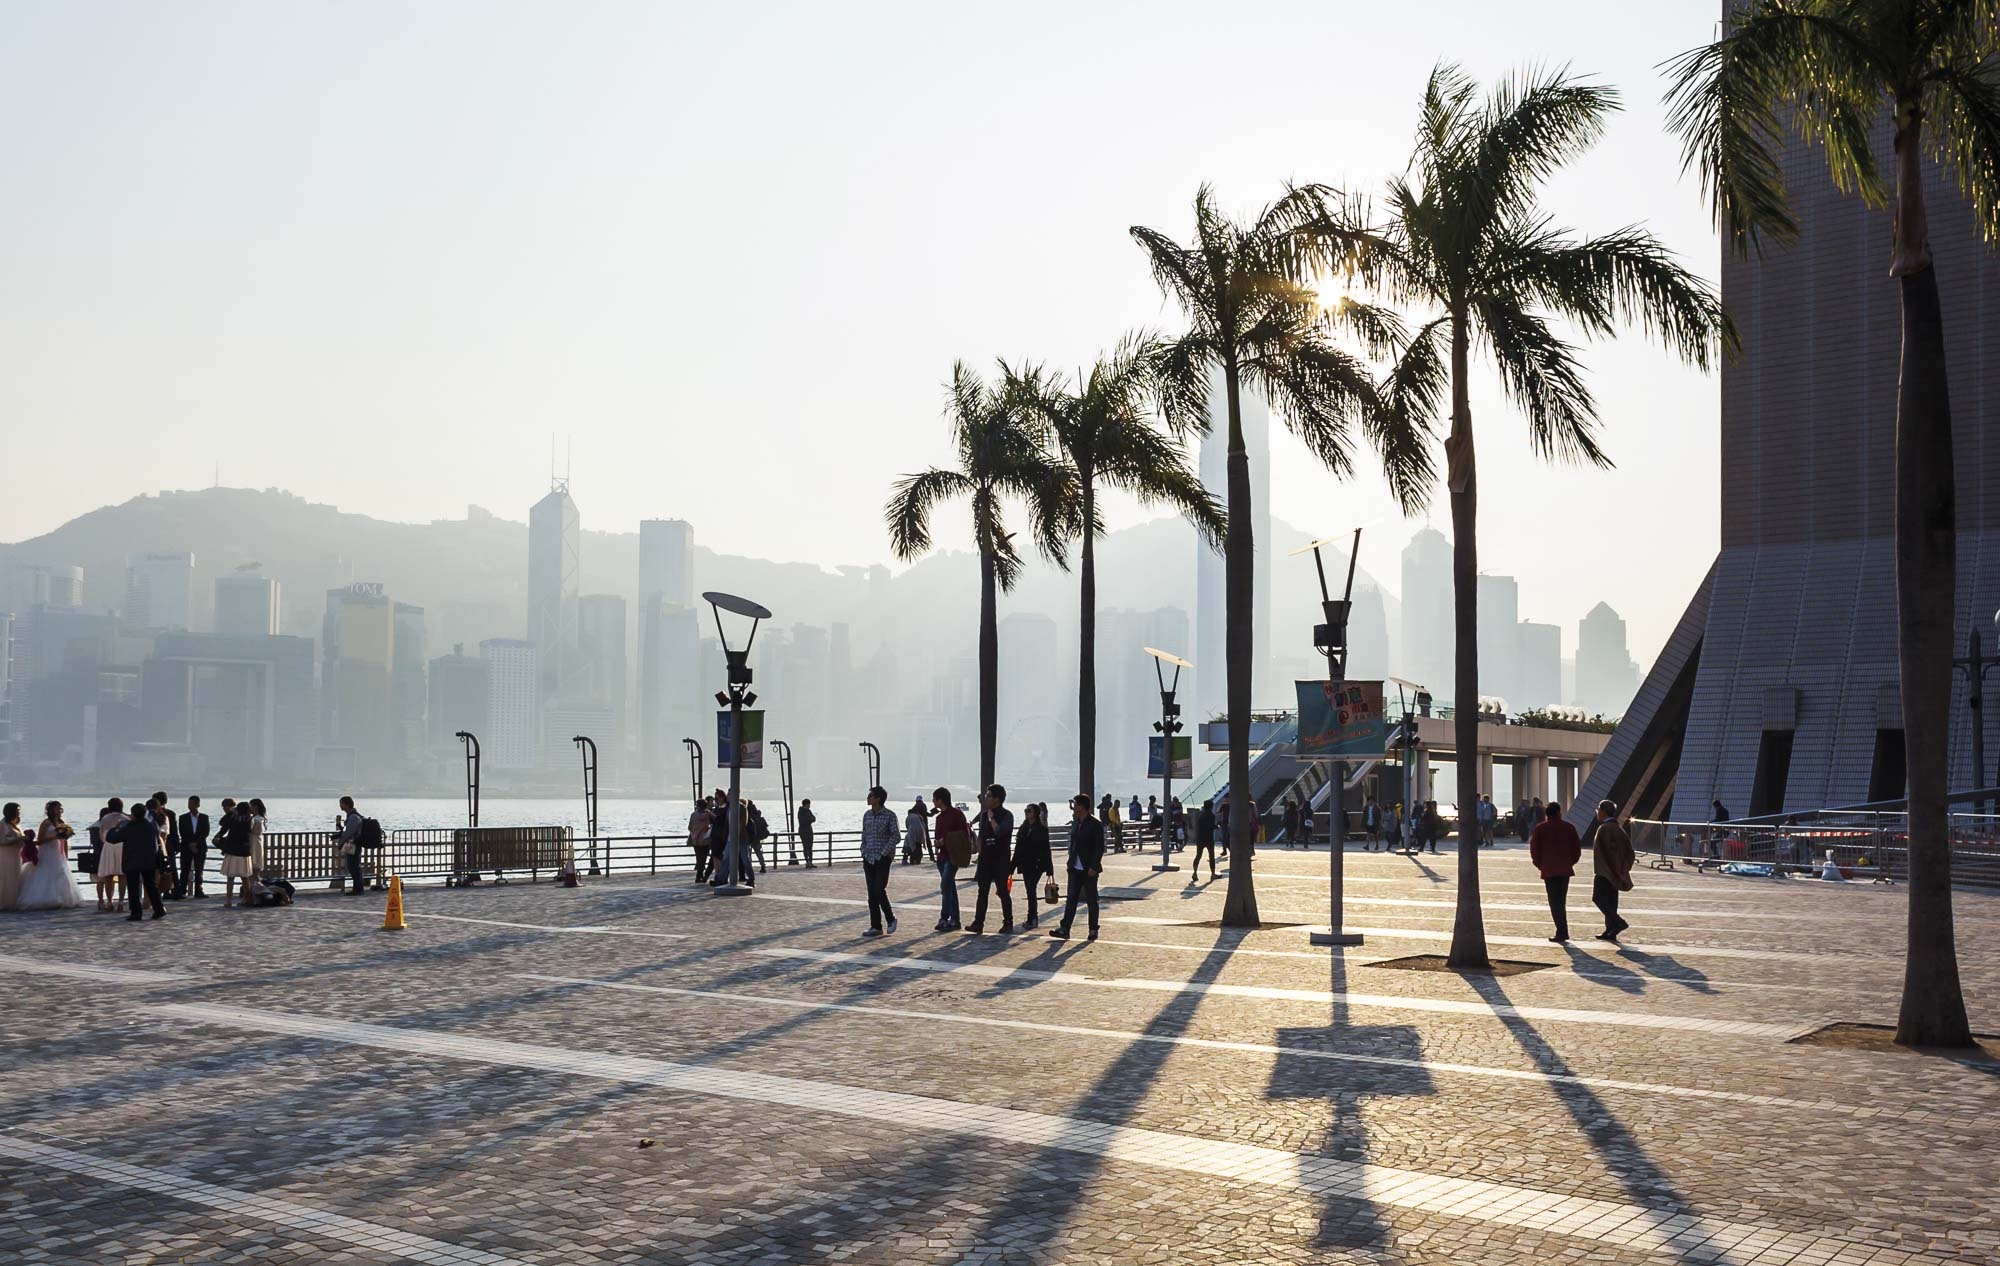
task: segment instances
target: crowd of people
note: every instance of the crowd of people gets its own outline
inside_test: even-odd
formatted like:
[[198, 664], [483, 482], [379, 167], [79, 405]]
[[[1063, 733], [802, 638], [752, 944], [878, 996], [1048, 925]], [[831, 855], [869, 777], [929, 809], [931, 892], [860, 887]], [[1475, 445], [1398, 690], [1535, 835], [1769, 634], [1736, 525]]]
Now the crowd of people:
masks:
[[[85, 897], [78, 876], [89, 881], [98, 913], [126, 912], [129, 921], [164, 918], [168, 901], [208, 899], [210, 850], [218, 853], [223, 908], [290, 904], [295, 889], [276, 868], [268, 866], [264, 846], [267, 810], [261, 798], [223, 798], [215, 816], [206, 811], [200, 795], [186, 797], [184, 810], [176, 813], [166, 792], [109, 798], [80, 829], [69, 822], [65, 805], [56, 799], [46, 802], [39, 826], [25, 827], [20, 804], [8, 802], [0, 812], [0, 913], [80, 908]], [[360, 855], [374, 822], [359, 815], [349, 797], [340, 799], [344, 822], [335, 836], [357, 893], [361, 890]]]

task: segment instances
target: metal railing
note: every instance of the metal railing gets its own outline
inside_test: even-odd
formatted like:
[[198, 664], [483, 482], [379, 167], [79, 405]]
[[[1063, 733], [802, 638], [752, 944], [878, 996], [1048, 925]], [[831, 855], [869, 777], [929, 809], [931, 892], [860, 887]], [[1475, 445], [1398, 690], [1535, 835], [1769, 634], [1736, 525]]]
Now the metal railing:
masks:
[[[1704, 871], [1734, 862], [1769, 865], [1774, 876], [1822, 874], [1829, 857], [1846, 878], [1898, 883], [1908, 880], [1907, 815], [1899, 811], [1845, 810], [1791, 815], [1787, 821], [1704, 823], [1632, 819], [1628, 828], [1636, 852], [1655, 868], [1670, 869], [1685, 865]], [[2000, 886], [2000, 818], [1979, 814], [1952, 814], [1951, 819], [1952, 879], [1957, 884]]]

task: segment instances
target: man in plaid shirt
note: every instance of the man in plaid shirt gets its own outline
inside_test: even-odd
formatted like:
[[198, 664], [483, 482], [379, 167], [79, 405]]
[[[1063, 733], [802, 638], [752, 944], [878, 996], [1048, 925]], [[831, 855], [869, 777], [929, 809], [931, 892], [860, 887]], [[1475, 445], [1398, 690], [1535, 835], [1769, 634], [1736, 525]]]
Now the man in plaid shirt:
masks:
[[897, 925], [887, 895], [888, 878], [900, 837], [899, 823], [895, 814], [886, 809], [886, 792], [880, 785], [869, 789], [861, 830], [861, 850], [871, 925], [865, 936], [881, 936], [886, 932], [895, 933]]

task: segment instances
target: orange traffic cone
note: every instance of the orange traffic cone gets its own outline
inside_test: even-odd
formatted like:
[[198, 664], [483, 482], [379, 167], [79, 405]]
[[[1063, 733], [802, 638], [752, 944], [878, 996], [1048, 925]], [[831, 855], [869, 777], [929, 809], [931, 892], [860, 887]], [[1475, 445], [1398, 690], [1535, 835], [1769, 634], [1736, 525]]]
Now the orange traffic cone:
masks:
[[406, 930], [403, 906], [402, 886], [400, 876], [393, 876], [390, 880], [382, 930]]

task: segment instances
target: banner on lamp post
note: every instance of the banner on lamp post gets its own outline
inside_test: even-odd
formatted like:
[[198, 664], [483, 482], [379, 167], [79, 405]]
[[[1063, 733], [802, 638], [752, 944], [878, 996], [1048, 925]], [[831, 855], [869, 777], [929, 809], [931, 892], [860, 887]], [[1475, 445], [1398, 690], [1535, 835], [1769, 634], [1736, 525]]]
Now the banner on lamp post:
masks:
[[762, 710], [745, 709], [741, 713], [743, 737], [740, 767], [735, 762], [735, 745], [731, 731], [731, 712], [721, 709], [717, 714], [718, 756], [717, 767], [723, 769], [738, 767], [745, 769], [759, 769], [763, 768], [764, 725], [765, 715]]
[[1361, 761], [1386, 758], [1388, 730], [1382, 681], [1297, 681], [1298, 730], [1297, 757], [1310, 760]]
[[1193, 778], [1193, 737], [1189, 735], [1177, 735], [1172, 737], [1172, 759], [1170, 776], [1166, 765], [1165, 750], [1166, 736], [1155, 735], [1149, 738], [1149, 780], [1169, 776], [1177, 779], [1188, 780]]

